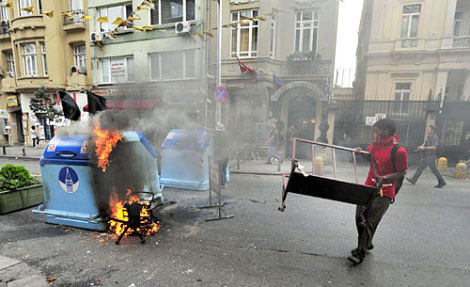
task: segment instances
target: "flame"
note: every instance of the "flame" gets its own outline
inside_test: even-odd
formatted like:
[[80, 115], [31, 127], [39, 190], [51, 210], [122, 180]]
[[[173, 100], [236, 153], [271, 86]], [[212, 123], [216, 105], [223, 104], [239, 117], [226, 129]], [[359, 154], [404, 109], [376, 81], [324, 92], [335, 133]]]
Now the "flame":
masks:
[[96, 147], [95, 151], [98, 158], [98, 165], [105, 173], [106, 169], [110, 162], [109, 160], [109, 156], [113, 149], [116, 145], [118, 141], [122, 141], [122, 137], [119, 132], [120, 131], [116, 131], [104, 130], [100, 129], [100, 123], [95, 121], [94, 126], [94, 132], [96, 136]]
[[[160, 228], [159, 223], [151, 222], [150, 224], [149, 220], [151, 216], [149, 208], [150, 206], [149, 202], [140, 202], [140, 198], [136, 195], [128, 196], [132, 191], [129, 189], [127, 189], [127, 193], [125, 198], [128, 198], [129, 205], [135, 202], [143, 204], [143, 207], [140, 213], [141, 221], [144, 225], [142, 229], [138, 228], [136, 231], [141, 233], [144, 237], [156, 233]], [[119, 199], [116, 193], [112, 193], [110, 200], [110, 206], [112, 213], [111, 218], [119, 220], [126, 222], [129, 221], [127, 210], [124, 206], [125, 202]], [[118, 236], [123, 232], [126, 226], [124, 223], [110, 219], [108, 222], [109, 231], [114, 234]], [[134, 232], [130, 227], [126, 232], [124, 237], [126, 237]]]

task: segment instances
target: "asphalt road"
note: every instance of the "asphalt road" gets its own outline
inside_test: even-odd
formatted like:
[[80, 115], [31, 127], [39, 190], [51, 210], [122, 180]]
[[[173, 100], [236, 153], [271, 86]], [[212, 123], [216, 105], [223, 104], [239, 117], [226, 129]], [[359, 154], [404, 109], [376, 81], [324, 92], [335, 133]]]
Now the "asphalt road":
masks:
[[[141, 245], [136, 237], [125, 238], [120, 245], [114, 245], [114, 236], [85, 230], [46, 224], [29, 209], [0, 217], [0, 254], [24, 261], [51, 276], [58, 277], [51, 286], [91, 286], [99, 282], [100, 286], [343, 286], [468, 286], [470, 281], [470, 250], [468, 246], [470, 235], [470, 180], [456, 180], [448, 178], [448, 186], [442, 189], [434, 189], [435, 180], [430, 172], [425, 172], [416, 187], [405, 184], [395, 204], [391, 206], [378, 229], [374, 241], [375, 248], [360, 266], [351, 267], [346, 258], [356, 242], [353, 205], [290, 194], [287, 200], [287, 210], [283, 213], [279, 212], [282, 179], [278, 176], [234, 175], [224, 192], [225, 212], [234, 215], [234, 219], [206, 222], [206, 218], [215, 216], [215, 210], [198, 210], [197, 206], [207, 205], [208, 192], [200, 192], [165, 189], [166, 206], [159, 210], [161, 228], [157, 234], [147, 238], [147, 244]], [[39, 171], [38, 162], [23, 162], [32, 172]]]

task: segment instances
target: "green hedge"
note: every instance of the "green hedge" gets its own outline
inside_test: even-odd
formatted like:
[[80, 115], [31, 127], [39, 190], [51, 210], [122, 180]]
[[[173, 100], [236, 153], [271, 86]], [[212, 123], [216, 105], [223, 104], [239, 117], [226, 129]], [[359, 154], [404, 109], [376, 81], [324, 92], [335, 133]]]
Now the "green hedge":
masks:
[[40, 183], [37, 179], [34, 178], [24, 166], [20, 165], [7, 164], [1, 167], [0, 174], [0, 190], [13, 190], [24, 187]]

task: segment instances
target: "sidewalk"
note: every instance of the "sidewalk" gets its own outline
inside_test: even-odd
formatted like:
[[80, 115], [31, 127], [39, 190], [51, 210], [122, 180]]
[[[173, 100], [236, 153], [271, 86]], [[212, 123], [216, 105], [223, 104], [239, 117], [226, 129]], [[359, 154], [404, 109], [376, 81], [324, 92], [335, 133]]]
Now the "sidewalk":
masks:
[[30, 267], [27, 263], [16, 260], [11, 258], [5, 257], [0, 255], [0, 287], [23, 287], [30, 286], [41, 287], [50, 286], [46, 279], [46, 275], [40, 271], [36, 269]]
[[[37, 148], [20, 146], [14, 145], [16, 146], [6, 146], [1, 148], [3, 149], [0, 149], [0, 158], [18, 158], [34, 160], [39, 160], [43, 153], [47, 145], [47, 143], [43, 141], [42, 140]], [[5, 155], [4, 153], [5, 150]]]

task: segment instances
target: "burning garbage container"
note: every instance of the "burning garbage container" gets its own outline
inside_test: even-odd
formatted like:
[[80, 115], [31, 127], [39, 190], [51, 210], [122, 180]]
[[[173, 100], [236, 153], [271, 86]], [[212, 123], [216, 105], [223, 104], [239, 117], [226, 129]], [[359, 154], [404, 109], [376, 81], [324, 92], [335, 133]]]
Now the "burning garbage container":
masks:
[[213, 154], [213, 135], [207, 131], [202, 129], [194, 129], [190, 130], [178, 129], [173, 129], [168, 134], [162, 144], [161, 151], [161, 182], [163, 186], [182, 189], [199, 190], [209, 190], [209, 179], [208, 156]]
[[[111, 190], [119, 189], [123, 192], [131, 188], [137, 191], [144, 191], [152, 193], [155, 200], [152, 205], [161, 205], [163, 200], [159, 180], [157, 164], [157, 156], [152, 147], [141, 133], [137, 131], [127, 131], [122, 133], [122, 139], [111, 153], [109, 171], [103, 172], [97, 165], [92, 156], [93, 152], [88, 149], [90, 135], [81, 135], [69, 137], [54, 137], [49, 143], [40, 161], [41, 171], [43, 179], [44, 195], [44, 203], [32, 212], [44, 215], [45, 222], [94, 230], [103, 231], [107, 230], [110, 213], [109, 199], [111, 195]], [[103, 182], [96, 182], [103, 177]]]

